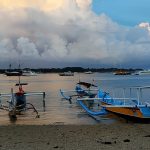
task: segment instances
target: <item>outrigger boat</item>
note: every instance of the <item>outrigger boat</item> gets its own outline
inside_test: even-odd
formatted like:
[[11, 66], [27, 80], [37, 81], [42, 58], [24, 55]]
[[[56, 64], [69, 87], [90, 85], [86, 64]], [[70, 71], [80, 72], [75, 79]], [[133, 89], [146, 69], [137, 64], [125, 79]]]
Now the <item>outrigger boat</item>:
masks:
[[[91, 96], [87, 94], [83, 95], [78, 94], [77, 101], [78, 104], [91, 116], [101, 116], [105, 115], [109, 113], [113, 113], [122, 117], [126, 119], [126, 120], [130, 120], [136, 122], [150, 122], [150, 103], [141, 101], [141, 98], [143, 98], [143, 92], [141, 92], [145, 89], [149, 89], [150, 87], [150, 86], [147, 86], [143, 87], [136, 87], [124, 88], [124, 96], [125, 94], [125, 90], [127, 90], [128, 89], [130, 94], [129, 95], [128, 97], [118, 98], [114, 98], [109, 95], [110, 94], [103, 91], [100, 89], [97, 90], [97, 94], [94, 94], [91, 98]], [[87, 105], [87, 101], [88, 102], [92, 103], [90, 102], [93, 101], [93, 107], [96, 103], [99, 107], [96, 111]], [[137, 98], [131, 97], [132, 90], [136, 91], [137, 95]], [[67, 100], [69, 100], [73, 97], [65, 96], [64, 97], [64, 93], [61, 91], [62, 96]], [[82, 88], [76, 93], [81, 92], [82, 92], [83, 89]]]
[[[142, 92], [145, 88], [146, 89], [150, 88], [149, 86], [144, 86], [146, 87], [135, 87], [129, 88], [131, 95], [131, 90], [133, 89], [137, 91], [137, 98], [130, 98], [132, 97], [126, 98], [114, 98], [110, 97], [109, 93], [104, 92], [101, 90], [98, 91], [97, 96], [98, 97], [92, 98], [78, 98], [77, 100], [81, 107], [89, 114], [94, 116], [95, 115], [103, 115], [109, 112], [113, 113], [122, 117], [126, 119], [126, 120], [130, 120], [136, 122], [150, 122], [150, 103], [146, 102], [141, 102], [140, 98], [142, 98]], [[87, 100], [99, 101], [102, 109], [96, 112], [90, 110], [84, 103], [84, 101], [89, 101]]]
[[[76, 90], [63, 91], [65, 90], [60, 89], [60, 93], [63, 98], [67, 100], [71, 103], [72, 103], [72, 98], [74, 97], [78, 98], [76, 97], [82, 97], [87, 96], [91, 98], [94, 98], [96, 96], [98, 89], [94, 88], [98, 86], [95, 85], [87, 82], [82, 82], [80, 81], [76, 84], [75, 89]], [[72, 95], [68, 94], [71, 93], [72, 93]]]
[[[36, 117], [39, 118], [39, 115], [37, 110], [32, 103], [27, 102], [26, 96], [27, 98], [27, 96], [31, 96], [42, 95], [43, 97], [43, 107], [45, 111], [45, 92], [26, 92], [24, 91], [22, 86], [25, 85], [27, 85], [27, 83], [21, 83], [20, 80], [20, 75], [19, 77], [19, 83], [16, 84], [17, 87], [18, 85], [18, 90], [17, 92], [13, 92], [13, 88], [11, 89], [11, 93], [9, 94], [0, 94], [0, 109], [5, 110], [9, 112], [10, 119], [17, 119], [17, 115], [20, 115], [21, 113], [31, 109], [36, 113]], [[9, 99], [5, 105], [3, 104], [2, 103], [2, 98], [6, 98], [8, 97]]]

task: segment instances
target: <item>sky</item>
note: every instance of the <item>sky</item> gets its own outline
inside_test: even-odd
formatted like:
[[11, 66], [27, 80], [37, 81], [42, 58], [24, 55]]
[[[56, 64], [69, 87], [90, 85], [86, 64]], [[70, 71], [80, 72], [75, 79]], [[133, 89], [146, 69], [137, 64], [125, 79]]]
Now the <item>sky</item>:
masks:
[[149, 11], [150, 1], [148, 0], [94, 0], [93, 3], [93, 10], [98, 14], [104, 13], [108, 16], [114, 21], [115, 21], [120, 24], [127, 26], [136, 26], [136, 25], [141, 23], [142, 22], [150, 22], [150, 18]]
[[19, 61], [23, 67], [29, 67], [33, 68], [44, 67], [44, 68], [73, 66], [88, 67], [114, 67], [137, 68], [150, 68], [150, 63], [149, 59], [150, 53], [150, 32], [149, 19], [150, 14], [148, 8], [149, 4], [148, 0], [132, 0], [132, 2], [128, 0], [124, 1], [118, 0], [44, 0], [0, 0], [0, 20], [1, 24], [0, 29], [0, 68], [7, 68], [11, 62], [12, 68], [18, 66]]

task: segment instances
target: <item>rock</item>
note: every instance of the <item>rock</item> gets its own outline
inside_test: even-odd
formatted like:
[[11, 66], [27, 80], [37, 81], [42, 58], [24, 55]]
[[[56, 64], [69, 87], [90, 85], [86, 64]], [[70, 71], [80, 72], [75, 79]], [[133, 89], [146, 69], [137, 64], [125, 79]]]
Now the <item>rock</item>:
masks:
[[145, 135], [147, 136], [143, 136], [146, 137], [150, 137], [150, 135]]
[[125, 139], [124, 142], [130, 142], [130, 140], [129, 139]]

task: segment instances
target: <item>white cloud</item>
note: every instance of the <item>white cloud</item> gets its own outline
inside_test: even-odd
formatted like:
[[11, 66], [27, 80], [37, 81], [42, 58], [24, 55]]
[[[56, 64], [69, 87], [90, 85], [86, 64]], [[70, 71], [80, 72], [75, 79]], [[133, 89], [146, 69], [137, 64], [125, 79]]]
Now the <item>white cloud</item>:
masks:
[[150, 23], [146, 22], [143, 22], [139, 24], [139, 27], [147, 29], [150, 31]]
[[89, 9], [91, 4], [92, 4], [92, 0], [83, 0], [85, 1], [81, 0], [76, 0], [78, 6], [83, 10]]
[[[86, 64], [88, 66], [101, 66], [101, 65], [113, 67], [120, 66], [130, 66], [143, 67], [145, 64], [150, 65], [149, 61], [150, 51], [150, 36], [149, 31], [145, 28], [141, 28], [142, 25], [130, 28], [121, 26], [114, 22], [107, 16], [104, 14], [97, 16], [91, 9], [92, 0], [63, 0], [61, 5], [53, 5], [53, 9], [48, 7], [45, 8], [44, 2], [39, 0], [41, 4], [42, 8], [32, 6], [25, 5], [26, 7], [15, 6], [8, 9], [7, 7], [0, 10], [0, 20], [1, 24], [0, 29], [0, 62], [8, 62], [10, 59], [16, 61], [16, 57], [20, 57], [24, 64], [33, 64], [38, 67], [50, 66], [55, 67], [56, 65], [61, 67], [63, 64], [74, 65], [73, 66]], [[48, 0], [45, 3], [47, 5]]]

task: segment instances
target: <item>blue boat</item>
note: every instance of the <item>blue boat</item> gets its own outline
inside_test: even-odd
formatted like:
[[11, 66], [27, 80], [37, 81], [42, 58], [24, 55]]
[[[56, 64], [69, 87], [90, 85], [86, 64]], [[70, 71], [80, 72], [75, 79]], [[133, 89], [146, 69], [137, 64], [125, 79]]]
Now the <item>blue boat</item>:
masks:
[[144, 89], [146, 89], [150, 88], [149, 86], [145, 86], [147, 87], [132, 87], [128, 89], [131, 91], [133, 89], [137, 91], [137, 94], [138, 92], [137, 98], [130, 98], [132, 97], [127, 98], [123, 97], [124, 98], [112, 98], [109, 94], [109, 93], [104, 92], [101, 90], [98, 91], [97, 96], [98, 97], [92, 98], [78, 98], [77, 100], [81, 107], [85, 110], [92, 115], [96, 115], [94, 114], [100, 113], [100, 109], [97, 113], [96, 112], [92, 113], [88, 110], [82, 101], [89, 100], [97, 101], [101, 102], [102, 112], [104, 112], [104, 111], [113, 113], [126, 119], [126, 120], [130, 120], [136, 122], [150, 122], [150, 103], [141, 101], [140, 99]]
[[96, 85], [86, 82], [81, 82], [79, 81], [76, 85], [74, 90], [69, 90], [65, 91], [61, 89], [60, 88], [60, 93], [63, 98], [67, 100], [71, 103], [72, 103], [72, 98], [74, 97], [78, 98], [76, 97], [84, 97], [86, 96], [90, 98], [94, 98], [97, 94], [97, 92], [98, 90]]
[[[131, 96], [126, 98], [127, 97], [119, 98], [114, 98], [109, 95], [110, 94], [106, 92], [101, 90], [102, 89], [97, 89], [97, 94], [93, 94], [92, 97], [87, 90], [82, 89], [82, 87], [81, 86], [77, 84], [75, 90], [78, 96], [76, 100], [77, 100], [78, 103], [89, 115], [94, 116], [99, 116], [104, 115], [108, 113], [113, 113], [126, 119], [126, 120], [130, 120], [136, 122], [150, 122], [150, 103], [141, 101], [141, 96], [143, 93], [141, 92], [145, 89], [149, 89], [150, 88], [149, 86], [141, 87], [131, 87], [127, 89], [131, 91], [133, 89], [137, 91], [137, 98], [132, 98]], [[92, 102], [93, 104], [97, 102], [102, 107], [99, 107], [99, 110], [95, 111], [89, 107], [88, 106], [86, 102]], [[70, 96], [66, 96], [65, 97], [64, 92], [61, 91], [61, 94], [65, 99], [70, 100], [73, 98]]]

